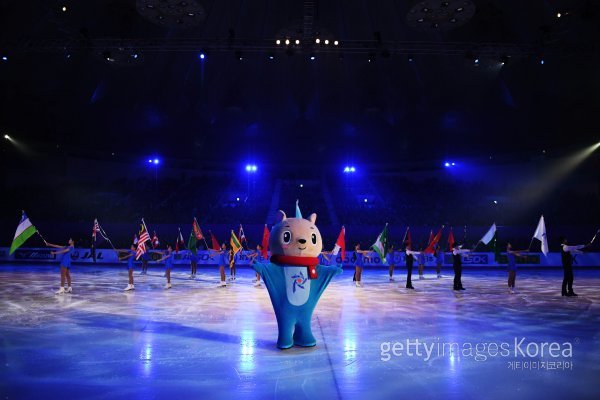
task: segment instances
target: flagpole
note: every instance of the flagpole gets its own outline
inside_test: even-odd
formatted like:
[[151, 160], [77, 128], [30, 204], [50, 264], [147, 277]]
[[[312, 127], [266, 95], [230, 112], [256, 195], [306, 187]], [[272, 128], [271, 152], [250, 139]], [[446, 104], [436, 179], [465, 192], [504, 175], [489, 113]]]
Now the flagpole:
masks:
[[595, 240], [597, 236], [600, 231], [600, 229], [597, 230], [597, 231], [590, 242], [589, 245], [593, 244], [593, 243]]
[[533, 242], [535, 238], [536, 237], [532, 237], [532, 238], [529, 245], [527, 251], [528, 249], [528, 253], [529, 251]]
[[[107, 240], [113, 249], [113, 251], [114, 249], [117, 253], [118, 251], [113, 244], [104, 230], [98, 222], [98, 227], [102, 236]], [[97, 219], [96, 220], [97, 222]]]
[[406, 239], [409, 228], [407, 225], [407, 228], [406, 228], [404, 236], [402, 240], [402, 244], [404, 244]]

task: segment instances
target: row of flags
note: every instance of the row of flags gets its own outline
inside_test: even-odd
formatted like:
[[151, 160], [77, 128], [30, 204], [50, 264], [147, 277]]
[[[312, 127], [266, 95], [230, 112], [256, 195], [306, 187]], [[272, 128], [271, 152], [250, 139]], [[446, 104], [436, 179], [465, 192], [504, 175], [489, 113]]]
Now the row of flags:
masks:
[[[32, 236], [36, 233], [44, 239], [23, 210], [9, 253], [13, 254], [15, 250], [21, 246]], [[142, 219], [139, 234], [134, 236], [133, 244], [136, 248], [136, 260], [148, 251], [147, 242], [155, 249], [161, 244], [155, 231], [151, 239], [144, 219]], [[186, 247], [196, 255], [199, 241], [203, 241], [208, 250], [209, 245], [195, 217]], [[388, 240], [388, 223], [378, 236], [371, 249], [377, 253], [384, 260], [389, 251]], [[547, 255], [549, 251], [545, 222], [542, 214], [531, 240], [540, 240], [542, 254]], [[234, 255], [244, 248], [244, 243], [248, 249], [247, 239], [241, 224], [237, 235], [231, 229], [230, 244]], [[493, 224], [474, 247], [482, 243], [487, 246], [491, 243], [496, 253], [500, 253], [497, 244], [497, 225]], [[332, 251], [333, 256], [341, 252], [341, 256], [344, 260], [346, 251], [345, 240], [345, 227], [342, 227]], [[105, 231], [101, 227], [97, 219], [93, 222], [92, 237], [94, 248], [99, 237], [109, 242], [114, 249], [113, 245]], [[435, 252], [435, 247], [439, 244], [444, 226], [442, 226], [434, 236], [433, 229], [430, 233], [428, 244], [424, 252], [432, 254]], [[265, 223], [261, 245], [261, 252], [263, 257], [267, 258], [270, 232]], [[175, 251], [179, 253], [180, 247], [185, 248], [185, 243], [180, 229], [175, 244]], [[211, 250], [220, 251], [219, 242], [211, 231]], [[408, 246], [413, 244], [409, 227], [402, 241]], [[452, 227], [447, 240], [449, 249], [453, 248], [455, 241]]]

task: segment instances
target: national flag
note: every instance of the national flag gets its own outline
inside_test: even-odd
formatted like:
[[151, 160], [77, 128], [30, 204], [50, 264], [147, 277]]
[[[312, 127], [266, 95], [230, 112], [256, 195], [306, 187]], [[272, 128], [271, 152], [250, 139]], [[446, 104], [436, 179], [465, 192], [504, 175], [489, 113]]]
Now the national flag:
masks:
[[545, 223], [543, 215], [542, 215], [535, 231], [533, 237], [541, 242], [541, 251], [546, 257], [549, 251], [546, 230]]
[[434, 254], [435, 252], [434, 248], [439, 242], [440, 241], [443, 227], [439, 229], [439, 230], [435, 236], [431, 238], [428, 246], [424, 251], [425, 253]]
[[194, 218], [193, 223], [193, 232], [197, 240], [203, 240], [204, 238], [204, 236], [196, 219], [197, 218]]
[[185, 245], [183, 237], [180, 230], [178, 236], [176, 240], [175, 249], [177, 255], [179, 251], [180, 250], [180, 246], [183, 247], [185, 247]]
[[384, 263], [385, 263], [385, 257], [387, 253], [388, 248], [387, 227], [387, 222], [386, 224], [383, 231], [382, 232], [378, 237], [376, 241], [371, 247], [379, 256]]
[[212, 248], [214, 251], [220, 251], [220, 246], [218, 241], [214, 234], [211, 232], [210, 231], [211, 236], [211, 240]]
[[13, 254], [15, 250], [24, 244], [27, 239], [37, 232], [37, 229], [31, 223], [29, 219], [26, 215], [24, 211], [22, 211], [22, 216], [17, 228], [15, 234], [13, 241], [10, 248], [9, 254]]
[[240, 240], [240, 243], [244, 244], [242, 243], [246, 242], [247, 243], [246, 237], [244, 232], [243, 229], [242, 225], [240, 224], [239, 232], [238, 236]]
[[488, 245], [490, 242], [494, 237], [496, 233], [496, 228], [497, 230], [495, 223], [493, 223], [493, 224], [487, 232], [482, 238], [480, 241], [486, 245]]
[[344, 259], [345, 261], [345, 249], [346, 251], [345, 242], [345, 228], [343, 225], [342, 227], [332, 251], [332, 255], [336, 256], [340, 251], [341, 249], [341, 253], [342, 263]]
[[242, 246], [239, 240], [235, 234], [233, 230], [231, 230], [230, 244], [233, 251], [233, 255], [234, 255], [239, 251], [241, 250]]
[[139, 234], [139, 239], [137, 243], [136, 256], [136, 260], [137, 260], [147, 251], [145, 243], [151, 239], [144, 222], [142, 221], [141, 230]]
[[452, 228], [450, 228], [450, 231], [447, 242], [448, 242], [448, 250], [451, 251], [454, 247], [455, 240], [454, 237]]
[[159, 240], [155, 231], [153, 232], [152, 243], [151, 241], [153, 249], [156, 249], [160, 244]]
[[190, 232], [190, 236], [188, 240], [188, 248], [195, 256], [197, 253], [197, 239], [194, 232], [192, 232], [194, 231]]
[[97, 219], [95, 219], [94, 222], [92, 236], [93, 241], [95, 244], [97, 237], [97, 233], [101, 232], [100, 231], [100, 229], [99, 224]]
[[263, 232], [262, 243], [262, 248], [261, 252], [263, 257], [266, 259], [268, 255], [269, 240], [270, 234], [269, 230], [266, 224], [265, 224]]

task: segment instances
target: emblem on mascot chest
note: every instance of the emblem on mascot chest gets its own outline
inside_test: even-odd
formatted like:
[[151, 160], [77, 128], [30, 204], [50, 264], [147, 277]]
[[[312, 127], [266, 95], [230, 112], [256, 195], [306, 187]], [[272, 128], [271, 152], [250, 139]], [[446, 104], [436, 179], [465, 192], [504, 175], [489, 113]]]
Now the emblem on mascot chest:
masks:
[[286, 287], [286, 293], [288, 301], [293, 305], [298, 306], [305, 304], [308, 300], [310, 293], [310, 286], [311, 282], [306, 273], [306, 267], [286, 266], [284, 268]]

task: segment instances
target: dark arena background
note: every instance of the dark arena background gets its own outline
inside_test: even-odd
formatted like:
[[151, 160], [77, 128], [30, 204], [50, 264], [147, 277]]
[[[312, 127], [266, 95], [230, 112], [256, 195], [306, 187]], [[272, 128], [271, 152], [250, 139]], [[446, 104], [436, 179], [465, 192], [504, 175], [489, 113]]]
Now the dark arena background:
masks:
[[6, 1], [0, 2], [0, 395], [1, 399], [179, 399], [183, 398], [378, 399], [414, 397], [421, 399], [600, 399], [600, 237], [600, 134], [597, 118], [600, 102], [600, 2], [589, 0], [314, 1], [172, 0]]

